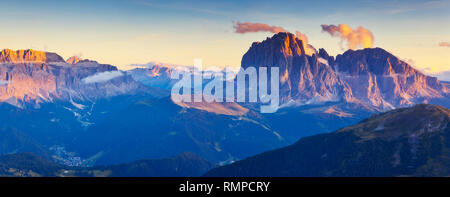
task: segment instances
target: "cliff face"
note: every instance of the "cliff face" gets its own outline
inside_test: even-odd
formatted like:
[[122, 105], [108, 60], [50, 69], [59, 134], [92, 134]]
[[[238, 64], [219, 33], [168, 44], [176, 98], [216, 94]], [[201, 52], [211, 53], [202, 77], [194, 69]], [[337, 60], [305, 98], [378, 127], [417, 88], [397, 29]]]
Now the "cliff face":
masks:
[[242, 68], [246, 68], [251, 66], [262, 67], [279, 67], [280, 71], [280, 93], [282, 102], [294, 102], [300, 104], [307, 104], [325, 101], [336, 101], [342, 98], [350, 99], [351, 94], [350, 90], [336, 74], [328, 64], [327, 60], [317, 54], [310, 56], [306, 55], [302, 41], [297, 38], [292, 34], [288, 33], [279, 33], [260, 43], [254, 43], [249, 50], [243, 57], [241, 64]]
[[427, 102], [431, 99], [449, 97], [446, 88], [435, 78], [424, 75], [386, 51], [380, 48], [368, 49], [354, 51], [350, 50], [335, 58], [330, 56], [323, 48], [309, 56], [305, 54], [302, 42], [291, 33], [279, 33], [261, 42], [254, 42], [243, 58], [241, 63], [242, 69], [252, 66], [280, 67], [280, 94], [282, 103], [292, 103], [300, 105], [328, 102], [328, 101], [357, 103], [374, 107], [380, 110], [390, 109], [401, 106], [411, 105], [415, 103]]
[[50, 98], [52, 94], [56, 92], [57, 81], [56, 80], [57, 76], [52, 74], [48, 65], [44, 63], [28, 64], [21, 63], [17, 64], [13, 64], [5, 65], [0, 66], [0, 79], [6, 83], [0, 86], [0, 101], [5, 101], [11, 99], [10, 102], [16, 102], [16, 100], [20, 100], [28, 102], [35, 99], [40, 98]]
[[445, 87], [434, 77], [430, 77], [423, 74], [409, 65], [388, 52], [380, 48], [375, 48], [356, 51], [350, 50], [336, 57], [335, 69], [342, 77], [354, 90], [355, 97], [377, 106], [392, 105], [394, 106], [409, 105], [416, 103], [425, 102], [430, 99], [444, 97], [447, 91]]

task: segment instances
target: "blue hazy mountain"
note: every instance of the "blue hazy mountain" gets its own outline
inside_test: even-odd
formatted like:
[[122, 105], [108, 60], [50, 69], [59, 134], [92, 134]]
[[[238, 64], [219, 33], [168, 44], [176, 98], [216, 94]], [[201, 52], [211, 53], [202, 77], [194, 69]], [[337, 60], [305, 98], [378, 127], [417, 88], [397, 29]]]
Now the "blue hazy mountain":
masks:
[[450, 176], [449, 140], [450, 134], [450, 110], [444, 107], [433, 105], [420, 104], [413, 107], [398, 109], [375, 115], [355, 125], [341, 129], [331, 133], [311, 136], [303, 138], [291, 146], [267, 152], [224, 166], [213, 169], [204, 176], [258, 177], [275, 176], [285, 177], [290, 176], [298, 177], [335, 176], [421, 176]]
[[161, 158], [187, 151], [192, 152], [212, 162], [231, 162], [255, 154], [263, 150], [268, 150], [289, 144], [284, 140], [278, 134], [262, 122], [257, 114], [255, 115], [235, 116], [216, 114], [196, 109], [184, 108], [174, 104], [168, 97], [159, 99], [146, 99], [138, 100], [122, 110], [110, 114], [101, 121], [90, 127], [85, 131], [81, 132], [69, 147], [87, 157], [97, 154], [101, 155], [96, 164], [105, 164], [127, 162], [143, 158]]

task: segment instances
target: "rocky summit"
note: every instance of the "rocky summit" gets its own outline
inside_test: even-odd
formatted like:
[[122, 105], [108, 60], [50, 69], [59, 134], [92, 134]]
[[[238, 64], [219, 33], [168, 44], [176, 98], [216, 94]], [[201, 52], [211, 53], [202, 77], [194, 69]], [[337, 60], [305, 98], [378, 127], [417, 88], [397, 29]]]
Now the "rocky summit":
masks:
[[83, 59], [77, 56], [73, 56], [69, 58], [66, 60], [67, 63], [72, 64], [77, 64], [79, 62], [83, 60]]
[[252, 66], [276, 67], [280, 67], [280, 88], [281, 102], [285, 104], [301, 105], [312, 104], [318, 104], [328, 102], [339, 102], [360, 104], [381, 111], [403, 106], [408, 106], [422, 102], [427, 103], [434, 99], [448, 99], [449, 90], [437, 78], [427, 76], [396, 57], [390, 53], [380, 48], [369, 48], [361, 50], [349, 50], [343, 54], [336, 57], [331, 56], [323, 49], [316, 50], [311, 46], [313, 50], [312, 55], [306, 55], [302, 42], [291, 33], [281, 32], [261, 42], [255, 42], [242, 58], [241, 67], [246, 68]]
[[367, 176], [371, 177], [376, 176], [388, 177], [395, 176], [450, 176], [449, 144], [450, 130], [449, 124], [450, 120], [450, 110], [441, 106], [425, 104], [421, 104], [413, 107], [394, 110], [373, 116], [355, 125], [341, 129], [331, 133], [302, 138], [296, 143], [287, 147], [263, 153], [234, 163], [226, 166], [216, 168], [207, 173], [206, 176], [235, 176], [254, 177], [279, 176], [310, 177], [351, 176], [360, 177]]
[[26, 50], [20, 50], [14, 51], [9, 49], [5, 49], [1, 51], [0, 56], [0, 63], [24, 63], [39, 62], [43, 63], [56, 62], [64, 62], [64, 59], [60, 56], [55, 53], [53, 53], [38, 51], [30, 49]]

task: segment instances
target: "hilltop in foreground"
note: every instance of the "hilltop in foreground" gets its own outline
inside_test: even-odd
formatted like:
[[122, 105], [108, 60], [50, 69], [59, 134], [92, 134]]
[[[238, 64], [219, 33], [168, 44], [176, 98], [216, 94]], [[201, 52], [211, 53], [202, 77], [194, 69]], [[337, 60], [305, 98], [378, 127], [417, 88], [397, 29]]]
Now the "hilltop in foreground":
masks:
[[31, 153], [24, 153], [4, 155], [0, 155], [0, 176], [31, 177], [69, 177], [77, 176], [80, 177], [182, 177], [199, 176], [206, 171], [214, 167], [214, 165], [191, 153], [186, 152], [171, 158], [154, 160], [141, 160], [126, 164], [106, 166], [100, 166], [88, 168], [78, 167], [71, 167], [58, 164], [44, 158]]
[[341, 129], [335, 132], [303, 138], [293, 145], [245, 159], [232, 164], [214, 169], [207, 173], [206, 176], [252, 176], [293, 176], [297, 177], [334, 176], [450, 176], [450, 129], [449, 125], [450, 119], [450, 110], [441, 106], [420, 104], [413, 107], [394, 110], [370, 117], [356, 125]]

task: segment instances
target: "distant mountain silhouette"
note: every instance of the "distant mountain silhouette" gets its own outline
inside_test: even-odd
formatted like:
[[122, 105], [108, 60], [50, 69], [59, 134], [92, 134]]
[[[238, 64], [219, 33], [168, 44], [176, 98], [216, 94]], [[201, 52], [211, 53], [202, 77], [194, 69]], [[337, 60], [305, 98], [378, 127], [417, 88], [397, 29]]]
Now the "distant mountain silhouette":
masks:
[[413, 107], [398, 109], [372, 116], [356, 125], [347, 127], [328, 134], [317, 135], [300, 139], [297, 143], [287, 147], [267, 152], [224, 166], [213, 169], [204, 176], [249, 176], [253, 177], [270, 176], [296, 176], [300, 177], [319, 176], [450, 176], [450, 159], [449, 155], [450, 137], [450, 110], [444, 107], [433, 105], [420, 104]]
[[51, 177], [64, 177], [71, 176], [94, 177], [188, 177], [199, 176], [214, 166], [215, 165], [191, 153], [183, 153], [171, 158], [155, 160], [142, 160], [126, 164], [107, 166], [101, 166], [89, 168], [71, 167], [57, 164], [49, 160], [31, 153], [18, 153], [20, 154], [0, 155], [0, 176], [31, 177], [38, 177], [42, 176]]

